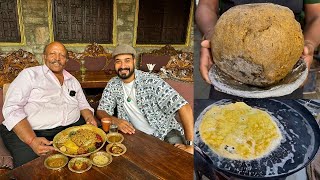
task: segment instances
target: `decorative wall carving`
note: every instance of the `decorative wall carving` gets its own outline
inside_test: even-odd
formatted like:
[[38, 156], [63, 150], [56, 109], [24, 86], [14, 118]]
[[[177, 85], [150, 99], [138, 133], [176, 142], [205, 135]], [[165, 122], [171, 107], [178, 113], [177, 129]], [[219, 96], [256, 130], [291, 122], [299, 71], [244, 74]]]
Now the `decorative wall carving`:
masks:
[[182, 51], [177, 50], [170, 45], [165, 45], [165, 46], [159, 49], [156, 49], [152, 51], [149, 53], [147, 54], [158, 55], [171, 55], [169, 56], [175, 55], [179, 53], [182, 53]]
[[[81, 60], [84, 60], [84, 64], [85, 68], [89, 71], [94, 71], [105, 70], [105, 69], [111, 61], [111, 53], [107, 53], [107, 51], [100, 45], [96, 43], [91, 43], [93, 44], [88, 45], [82, 53], [77, 53], [70, 51], [68, 51], [69, 61], [67, 64], [66, 70], [73, 71], [79, 71]], [[72, 62], [73, 66], [79, 66], [77, 70], [75, 70], [75, 67], [72, 67], [68, 65]], [[79, 63], [77, 64], [71, 61], [75, 61]]]
[[[154, 50], [150, 52], [141, 54], [141, 64], [140, 68], [145, 71], [147, 71], [146, 67], [145, 67], [147, 63], [156, 64], [157, 69], [155, 72], [161, 70], [160, 75], [163, 78], [168, 78], [181, 81], [188, 82], [193, 82], [193, 73], [194, 69], [193, 62], [193, 53], [191, 52], [184, 52], [177, 50], [170, 45], [167, 45], [159, 49]], [[157, 67], [157, 63], [161, 65], [161, 67]]]
[[177, 80], [189, 82], [193, 82], [193, 73], [194, 69], [193, 62], [193, 57], [194, 57], [192, 52], [182, 52], [170, 57], [170, 59], [168, 63], [165, 67], [162, 73], [167, 75], [170, 78], [176, 79]]
[[39, 65], [38, 61], [34, 58], [36, 57], [31, 53], [30, 52], [20, 49], [17, 51], [13, 51], [15, 52], [10, 53], [4, 57], [3, 62], [3, 76], [0, 77], [0, 86], [1, 88], [3, 84], [6, 83], [12, 82], [21, 71], [26, 68]]
[[94, 42], [94, 43], [91, 44], [86, 47], [83, 53], [84, 56], [93, 57], [101, 56], [105, 56], [108, 55], [104, 48], [100, 45]]
[[3, 74], [4, 68], [4, 62], [5, 54], [4, 54], [0, 52], [0, 74]]

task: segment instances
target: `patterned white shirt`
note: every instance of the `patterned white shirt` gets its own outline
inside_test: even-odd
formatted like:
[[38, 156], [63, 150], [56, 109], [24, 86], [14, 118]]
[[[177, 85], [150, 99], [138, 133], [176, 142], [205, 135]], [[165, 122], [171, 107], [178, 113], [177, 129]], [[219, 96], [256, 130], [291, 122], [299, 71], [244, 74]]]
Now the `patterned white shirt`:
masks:
[[[167, 133], [173, 129], [177, 129], [183, 134], [184, 134], [183, 130], [180, 124], [176, 121], [174, 117], [177, 111], [188, 102], [181, 96], [168, 84], [164, 80], [157, 76], [149, 73], [143, 72], [139, 70], [135, 70], [135, 81], [134, 85], [136, 92], [136, 98], [137, 104], [141, 111], [144, 115], [151, 127], [155, 129], [154, 136], [159, 138], [163, 140]], [[104, 110], [110, 115], [114, 115], [114, 109], [117, 108], [118, 118], [124, 119], [130, 122], [127, 114], [124, 107], [124, 94], [122, 85], [122, 81], [119, 77], [115, 77], [110, 80], [105, 88], [101, 99], [99, 103], [98, 110]]]

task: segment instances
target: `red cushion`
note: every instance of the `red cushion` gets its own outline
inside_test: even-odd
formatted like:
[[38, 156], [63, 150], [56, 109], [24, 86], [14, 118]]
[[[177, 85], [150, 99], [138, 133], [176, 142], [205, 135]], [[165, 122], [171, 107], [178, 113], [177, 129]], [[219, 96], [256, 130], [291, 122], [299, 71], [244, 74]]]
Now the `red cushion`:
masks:
[[177, 81], [169, 79], [165, 79], [166, 82], [173, 88], [191, 105], [191, 106], [193, 110], [194, 96], [194, 83], [189, 83]]
[[80, 69], [80, 63], [73, 59], [69, 59], [67, 63], [66, 64], [65, 70], [70, 71], [79, 71]]
[[104, 71], [108, 74], [116, 74], [114, 67], [114, 61], [112, 58], [111, 60], [104, 69]]
[[108, 65], [103, 69], [107, 70], [114, 70], [114, 59], [111, 59], [111, 60]]
[[159, 72], [161, 67], [166, 66], [170, 59], [170, 57], [169, 55], [159, 56], [147, 54], [143, 54], [141, 57], [141, 62], [140, 69], [147, 72], [149, 71], [146, 64], [156, 64], [153, 70], [155, 72]]
[[103, 56], [99, 57], [86, 57], [84, 58], [85, 62], [84, 64], [86, 68], [87, 71], [99, 71], [103, 70], [106, 64], [106, 59], [107, 61], [106, 57], [102, 57]]

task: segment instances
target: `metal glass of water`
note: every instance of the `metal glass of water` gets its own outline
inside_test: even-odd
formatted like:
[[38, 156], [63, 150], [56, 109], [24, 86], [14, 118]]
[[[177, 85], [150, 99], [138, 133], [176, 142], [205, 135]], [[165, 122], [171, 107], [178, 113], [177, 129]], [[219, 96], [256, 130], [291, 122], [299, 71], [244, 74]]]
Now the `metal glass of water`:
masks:
[[110, 133], [114, 132], [118, 132], [118, 126], [114, 124], [111, 124], [110, 127], [109, 131]]

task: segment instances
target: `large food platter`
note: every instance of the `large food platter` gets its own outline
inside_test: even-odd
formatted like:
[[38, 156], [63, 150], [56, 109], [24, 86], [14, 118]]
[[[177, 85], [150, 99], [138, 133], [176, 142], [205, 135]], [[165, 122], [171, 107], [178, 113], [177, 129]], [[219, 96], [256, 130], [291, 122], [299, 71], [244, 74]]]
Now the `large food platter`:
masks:
[[92, 125], [84, 125], [80, 126], [76, 126], [68, 128], [62, 131], [55, 136], [53, 140], [53, 145], [56, 149], [56, 150], [65, 155], [71, 157], [81, 157], [88, 156], [93, 153], [99, 151], [104, 145], [106, 141], [106, 134], [103, 130]]

